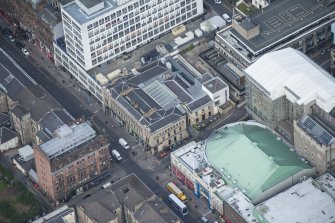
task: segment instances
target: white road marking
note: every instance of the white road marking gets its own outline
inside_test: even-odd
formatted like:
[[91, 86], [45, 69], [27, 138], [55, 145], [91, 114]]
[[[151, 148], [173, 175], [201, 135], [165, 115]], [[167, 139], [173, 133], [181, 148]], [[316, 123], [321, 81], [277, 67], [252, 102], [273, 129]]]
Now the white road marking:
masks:
[[0, 52], [4, 54], [12, 63], [12, 64], [24, 74], [34, 85], [38, 85], [37, 84], [34, 79], [27, 74], [16, 62], [14, 59], [12, 59], [0, 46]]

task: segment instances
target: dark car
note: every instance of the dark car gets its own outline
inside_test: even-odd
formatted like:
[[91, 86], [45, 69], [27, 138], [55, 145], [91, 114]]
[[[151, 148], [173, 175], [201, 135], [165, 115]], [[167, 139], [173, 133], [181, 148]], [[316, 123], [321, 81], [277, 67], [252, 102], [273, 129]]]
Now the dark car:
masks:
[[20, 49], [24, 48], [26, 46], [24, 44], [20, 42], [16, 42], [16, 46]]
[[7, 28], [6, 28], [2, 30], [2, 34], [6, 36], [9, 36], [13, 34], [11, 30]]

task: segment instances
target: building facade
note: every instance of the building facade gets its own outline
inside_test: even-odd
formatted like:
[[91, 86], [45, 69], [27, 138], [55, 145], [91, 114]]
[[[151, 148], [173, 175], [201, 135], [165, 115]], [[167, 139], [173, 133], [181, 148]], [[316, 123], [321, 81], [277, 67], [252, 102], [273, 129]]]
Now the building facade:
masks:
[[140, 46], [149, 42], [175, 27], [203, 13], [203, 4], [202, 0], [171, 0], [167, 1], [157, 0], [134, 0], [130, 1], [120, 0], [115, 1], [107, 0], [91, 1], [81, 0], [77, 0], [62, 7], [62, 22], [63, 20], [66, 49], [69, 55], [86, 70], [90, 69], [109, 60], [119, 56], [126, 52], [130, 52]]
[[106, 136], [97, 136], [94, 130], [86, 123], [80, 123], [82, 124], [69, 126], [64, 125], [58, 131], [56, 136], [51, 140], [38, 146], [34, 144], [35, 163], [40, 186], [53, 201], [59, 201], [71, 197], [73, 194], [82, 192], [83, 188], [83, 185], [95, 178], [107, 172], [110, 168], [110, 162], [109, 143]]

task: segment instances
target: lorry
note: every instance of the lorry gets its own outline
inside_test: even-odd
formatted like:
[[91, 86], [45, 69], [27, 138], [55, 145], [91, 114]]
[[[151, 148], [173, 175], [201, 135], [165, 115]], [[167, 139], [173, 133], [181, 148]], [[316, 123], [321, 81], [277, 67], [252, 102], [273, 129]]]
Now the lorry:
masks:
[[122, 159], [122, 157], [118, 151], [114, 149], [113, 151], [112, 149], [112, 154], [115, 159], [117, 159], [117, 161], [121, 161]]
[[121, 144], [125, 149], [129, 149], [129, 146], [127, 142], [122, 138], [119, 139], [119, 144]]
[[185, 202], [187, 201], [187, 197], [186, 196], [173, 182], [169, 182], [166, 187], [169, 192], [173, 194], [177, 197], [182, 201]]

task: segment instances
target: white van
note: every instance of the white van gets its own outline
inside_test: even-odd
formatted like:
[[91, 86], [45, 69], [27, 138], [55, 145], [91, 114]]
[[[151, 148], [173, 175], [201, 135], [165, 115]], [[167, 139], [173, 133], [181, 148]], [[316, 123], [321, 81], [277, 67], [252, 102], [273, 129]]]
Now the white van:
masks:
[[122, 138], [121, 139], [120, 137], [119, 142], [125, 149], [129, 149], [129, 146], [127, 142]]
[[117, 150], [113, 149], [115, 150], [112, 150], [112, 154], [114, 158], [115, 158], [119, 161], [123, 160], [122, 159], [121, 155], [120, 154]]

